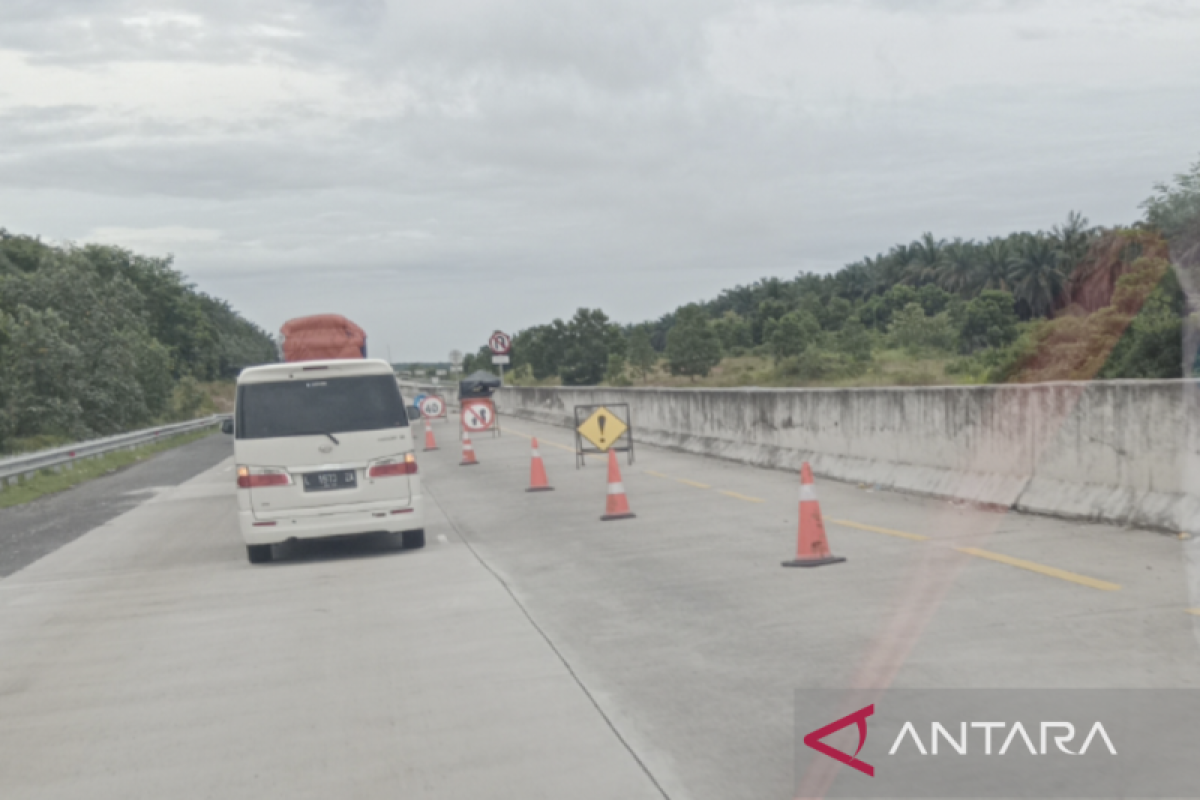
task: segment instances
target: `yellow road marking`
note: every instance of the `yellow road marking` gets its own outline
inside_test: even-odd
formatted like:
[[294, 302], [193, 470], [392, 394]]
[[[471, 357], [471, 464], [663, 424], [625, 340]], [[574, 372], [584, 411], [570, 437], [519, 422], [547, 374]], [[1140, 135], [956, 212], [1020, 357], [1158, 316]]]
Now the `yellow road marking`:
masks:
[[1120, 585], [1052, 567], [977, 548], [970, 548], [960, 547], [955, 549], [961, 552], [1063, 580], [1105, 591], [1116, 591], [1121, 589]]
[[[713, 489], [710, 485], [675, 477], [651, 470], [644, 470], [645, 474], [670, 480], [687, 485], [702, 489]], [[760, 503], [765, 501], [761, 498], [753, 497], [736, 492], [724, 490], [713, 490], [723, 495], [748, 502]]]
[[[958, 547], [954, 549], [966, 554], [1104, 591], [1119, 591], [1122, 587], [1117, 584], [1037, 563], [977, 548]], [[832, 524], [917, 541], [929, 541], [932, 537], [840, 519], [827, 519]], [[702, 489], [712, 489], [709, 485], [645, 469], [643, 473]], [[714, 490], [723, 495], [749, 502], [764, 502], [763, 499], [724, 490]], [[539, 440], [539, 444], [543, 443], [573, 452], [575, 448], [545, 440]], [[1200, 616], [1200, 608], [1185, 610], [1191, 614]], [[511, 432], [532, 439], [531, 435], [515, 431]]]
[[[1082, 585], [1105, 591], [1117, 591], [1121, 589], [1121, 585], [1041, 564], [977, 548], [957, 547], [959, 552]], [[932, 537], [838, 519], [828, 519], [830, 523], [841, 526], [880, 533], [916, 541], [928, 541]], [[1200, 615], [1200, 609], [1191, 612]]]
[[[545, 444], [575, 453], [575, 448], [566, 446], [559, 443], [543, 439], [539, 439], [539, 445]], [[532, 435], [509, 429], [509, 431], [528, 439], [534, 438]]]
[[915, 534], [891, 529], [844, 520], [836, 519], [828, 519], [830, 523], [845, 527], [874, 532], [907, 539], [915, 541], [926, 541], [931, 538], [925, 535]]
[[716, 490], [721, 494], [738, 499], [750, 502], [760, 503], [765, 501], [762, 498], [758, 498], [745, 495], [735, 492], [723, 490]]
[[710, 485], [704, 484], [686, 479], [678, 478], [654, 471], [644, 470], [645, 474], [670, 480], [697, 488], [704, 489], [711, 489]]
[[1188, 613], [1193, 615], [1200, 616], [1200, 608], [1197, 608], [1193, 609], [1187, 609]]

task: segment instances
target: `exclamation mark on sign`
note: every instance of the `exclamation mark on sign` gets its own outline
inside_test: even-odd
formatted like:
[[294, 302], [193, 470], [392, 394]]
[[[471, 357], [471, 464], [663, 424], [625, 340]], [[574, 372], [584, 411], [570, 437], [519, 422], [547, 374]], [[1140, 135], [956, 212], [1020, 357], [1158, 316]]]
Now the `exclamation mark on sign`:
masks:
[[604, 435], [604, 431], [606, 424], [606, 416], [600, 415], [597, 420], [601, 435], [600, 438], [600, 442], [603, 443], [607, 440]]

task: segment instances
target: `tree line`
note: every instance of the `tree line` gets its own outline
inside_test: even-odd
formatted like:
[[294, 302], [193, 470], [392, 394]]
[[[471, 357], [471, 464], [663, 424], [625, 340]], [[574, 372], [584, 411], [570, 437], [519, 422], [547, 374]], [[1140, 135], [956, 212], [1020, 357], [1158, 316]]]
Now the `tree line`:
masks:
[[[573, 317], [522, 330], [513, 338], [512, 363], [517, 379], [570, 385], [623, 384], [650, 377], [658, 369], [695, 379], [706, 375], [725, 358], [754, 355], [769, 359], [776, 380], [804, 384], [850, 378], [870, 371], [883, 351], [894, 351], [912, 359], [941, 358], [947, 374], [969, 383], [1104, 378], [1169, 378], [1195, 374], [1195, 345], [1183, 351], [1189, 307], [1185, 287], [1200, 287], [1200, 163], [1160, 186], [1144, 204], [1145, 217], [1125, 227], [1095, 228], [1078, 212], [1048, 230], [1018, 232], [981, 241], [937, 238], [931, 233], [825, 275], [802, 273], [791, 279], [769, 278], [726, 290], [713, 300], [685, 305], [651, 322], [619, 326], [598, 309], [579, 309]], [[491, 368], [487, 347], [465, 360], [467, 369]]]
[[14, 234], [0, 228], [0, 453], [25, 438], [76, 439], [131, 430], [194, 411], [199, 404], [198, 381], [235, 377], [242, 367], [277, 360], [275, 343], [266, 332], [242, 317], [226, 302], [198, 291], [172, 264], [172, 259], [141, 256], [119, 247], [96, 245], [51, 245], [35, 237]]

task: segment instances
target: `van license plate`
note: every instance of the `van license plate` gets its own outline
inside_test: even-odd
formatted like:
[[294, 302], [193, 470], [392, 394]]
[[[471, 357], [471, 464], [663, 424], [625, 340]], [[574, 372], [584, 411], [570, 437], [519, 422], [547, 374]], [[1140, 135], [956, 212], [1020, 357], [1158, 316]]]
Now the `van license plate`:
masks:
[[343, 489], [356, 488], [357, 484], [357, 473], [353, 470], [334, 471], [311, 473], [304, 474], [303, 479], [304, 490], [307, 492], [312, 491], [327, 491]]

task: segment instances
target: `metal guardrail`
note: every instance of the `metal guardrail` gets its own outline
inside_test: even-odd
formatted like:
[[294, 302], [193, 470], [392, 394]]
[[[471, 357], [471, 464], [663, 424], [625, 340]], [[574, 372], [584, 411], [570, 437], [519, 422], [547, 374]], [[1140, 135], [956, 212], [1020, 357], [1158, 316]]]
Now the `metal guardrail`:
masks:
[[15, 485], [22, 476], [28, 478], [45, 469], [60, 469], [77, 461], [120, 450], [129, 449], [159, 440], [216, 425], [231, 415], [214, 415], [209, 417], [181, 423], [159, 426], [69, 445], [0, 459], [0, 490], [9, 485]]

